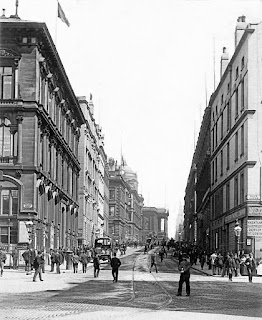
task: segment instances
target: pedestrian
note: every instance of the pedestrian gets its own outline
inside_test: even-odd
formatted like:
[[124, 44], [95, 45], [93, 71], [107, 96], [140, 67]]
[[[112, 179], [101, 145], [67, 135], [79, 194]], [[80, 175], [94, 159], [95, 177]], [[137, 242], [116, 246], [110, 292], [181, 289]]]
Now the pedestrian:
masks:
[[79, 257], [77, 253], [76, 252], [75, 250], [72, 256], [72, 260], [73, 268], [74, 273], [77, 273], [78, 271]]
[[211, 257], [211, 263], [212, 271], [213, 275], [216, 275], [216, 266], [217, 268], [216, 263], [216, 261], [217, 255], [215, 251], [212, 255], [211, 253], [210, 259]]
[[36, 256], [33, 262], [33, 266], [35, 270], [35, 272], [33, 278], [33, 282], [37, 281], [36, 280], [37, 275], [39, 275], [40, 282], [41, 281], [43, 281], [42, 276], [42, 271], [44, 262], [45, 264], [44, 256], [44, 252], [40, 251], [38, 251]]
[[93, 260], [94, 272], [94, 277], [98, 277], [99, 276], [100, 268], [100, 263], [99, 258], [95, 252], [94, 254]]
[[111, 260], [112, 274], [113, 278], [113, 282], [117, 282], [118, 280], [118, 270], [121, 264], [121, 263], [120, 259], [116, 257], [116, 253], [114, 253], [114, 255], [112, 259]]
[[223, 267], [223, 257], [221, 253], [218, 253], [217, 257], [215, 261], [216, 261], [216, 266], [218, 271], [218, 275], [222, 275], [223, 269], [222, 271]]
[[55, 261], [55, 254], [56, 256], [55, 250], [51, 249], [50, 250], [50, 257], [51, 267], [50, 272], [53, 272], [54, 271]]
[[258, 262], [257, 271], [257, 275], [262, 276], [262, 258], [260, 258], [260, 260]]
[[232, 277], [235, 269], [235, 262], [233, 258], [233, 256], [230, 252], [227, 256], [227, 260], [226, 260], [225, 264], [227, 271], [229, 279], [229, 281], [232, 281]]
[[185, 282], [186, 284], [186, 296], [190, 296], [190, 272], [191, 264], [188, 260], [188, 259], [187, 255], [184, 254], [182, 258], [182, 260], [178, 267], [178, 269], [180, 272], [180, 276], [178, 289], [177, 296], [181, 296], [182, 294], [183, 283]]
[[151, 261], [150, 266], [150, 272], [151, 274], [152, 267], [155, 266], [155, 269], [156, 273], [158, 272], [157, 268], [156, 259], [156, 252], [154, 252], [150, 254], [150, 263]]
[[88, 258], [87, 252], [83, 251], [80, 255], [79, 259], [82, 264], [82, 269], [83, 273], [86, 273], [87, 268]]
[[61, 250], [55, 250], [54, 253], [54, 263], [56, 266], [56, 273], [59, 274], [61, 273], [60, 268], [60, 266], [63, 262], [63, 255]]
[[13, 265], [13, 269], [18, 269], [18, 261], [19, 255], [17, 247], [16, 246], [12, 252]]
[[5, 251], [4, 253], [3, 249], [0, 248], [0, 277], [2, 277], [4, 268], [4, 265], [7, 257], [6, 256]]
[[236, 252], [234, 257], [235, 263], [235, 275], [237, 278], [240, 274], [240, 259], [237, 254]]
[[148, 245], [146, 243], [144, 249], [144, 254], [148, 252]]
[[206, 261], [206, 256], [205, 252], [202, 252], [200, 259], [201, 270], [203, 270], [204, 265]]
[[249, 281], [251, 284], [252, 280], [253, 275], [256, 275], [256, 262], [253, 256], [253, 253], [249, 253], [245, 262], [247, 269]]
[[159, 252], [160, 259], [161, 263], [163, 261], [164, 253], [164, 249], [162, 246]]
[[22, 256], [25, 262], [25, 270], [27, 275], [30, 274], [31, 269], [32, 270], [31, 266], [33, 262], [32, 257], [32, 253], [30, 249], [28, 247], [22, 254]]

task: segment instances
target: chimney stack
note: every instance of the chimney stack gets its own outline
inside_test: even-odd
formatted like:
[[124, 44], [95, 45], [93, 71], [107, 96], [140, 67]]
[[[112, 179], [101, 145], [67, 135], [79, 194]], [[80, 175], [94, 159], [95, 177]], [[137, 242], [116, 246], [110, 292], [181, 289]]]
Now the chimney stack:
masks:
[[245, 21], [246, 17], [244, 16], [240, 16], [239, 18], [238, 16], [237, 23], [235, 31], [235, 48], [236, 48], [239, 42], [243, 35], [245, 30], [247, 27], [247, 23]]
[[226, 69], [229, 62], [229, 56], [227, 52], [227, 48], [225, 47], [223, 47], [223, 52], [221, 57], [220, 70], [220, 77], [222, 78], [223, 75]]

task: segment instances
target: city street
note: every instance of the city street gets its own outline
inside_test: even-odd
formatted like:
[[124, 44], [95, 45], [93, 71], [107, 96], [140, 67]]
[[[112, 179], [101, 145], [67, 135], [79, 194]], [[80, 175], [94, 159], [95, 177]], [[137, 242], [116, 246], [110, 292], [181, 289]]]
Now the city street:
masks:
[[94, 278], [92, 264], [89, 265], [87, 273], [83, 275], [81, 268], [77, 274], [73, 274], [72, 270], [65, 270], [59, 275], [46, 271], [43, 275], [44, 282], [32, 282], [32, 275], [25, 275], [24, 271], [5, 270], [4, 274], [0, 281], [0, 319], [47, 319], [51, 318], [68, 319], [106, 319], [152, 319], [243, 319], [253, 317], [257, 319], [262, 318], [262, 278], [256, 277], [253, 284], [248, 283], [246, 277], [233, 278], [233, 282], [219, 276], [210, 276], [197, 270], [199, 266], [191, 270], [191, 296], [186, 298], [184, 290], [182, 297], [176, 297], [179, 276], [177, 269], [177, 262], [169, 257], [162, 262], [158, 261], [158, 274], [154, 269], [149, 274], [148, 267], [148, 255], [140, 251], [134, 252], [130, 249], [128, 255], [121, 258], [122, 263], [119, 273], [119, 283], [113, 283], [110, 266], [103, 264], [98, 278]]

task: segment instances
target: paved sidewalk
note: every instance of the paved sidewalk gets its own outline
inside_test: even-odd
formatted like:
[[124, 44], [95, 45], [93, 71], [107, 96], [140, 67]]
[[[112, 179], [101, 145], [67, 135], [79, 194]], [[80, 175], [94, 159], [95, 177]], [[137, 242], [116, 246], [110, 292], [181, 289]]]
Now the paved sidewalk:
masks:
[[[213, 275], [213, 273], [211, 269], [209, 269], [207, 264], [204, 265], [203, 269], [202, 271], [201, 266], [199, 262], [197, 262], [197, 265], [193, 264], [191, 268], [199, 271], [209, 276], [211, 276], [217, 279], [228, 279], [228, 277], [226, 274], [223, 278], [222, 276], [217, 274]], [[235, 282], [248, 282], [248, 276], [243, 276], [239, 275], [238, 277], [233, 276], [232, 281]], [[253, 283], [262, 283], [262, 276], [253, 276]]]
[[[0, 293], [20, 293], [37, 292], [51, 290], [63, 290], [67, 289], [72, 286], [85, 281], [93, 279], [93, 263], [89, 263], [87, 267], [87, 273], [82, 273], [82, 266], [79, 262], [78, 273], [76, 274], [73, 273], [73, 269], [67, 270], [65, 265], [61, 265], [61, 274], [56, 274], [56, 272], [50, 272], [50, 266], [47, 265], [46, 268], [45, 273], [43, 273], [43, 282], [40, 282], [38, 277], [36, 282], [32, 282], [34, 271], [32, 271], [30, 275], [26, 275], [26, 272], [22, 269], [15, 270], [11, 269], [4, 269], [3, 277], [0, 277]], [[117, 255], [120, 259], [132, 254], [137, 251], [141, 251], [141, 247], [134, 248], [128, 247], [126, 251], [126, 255], [120, 256], [119, 252]], [[108, 264], [106, 263], [101, 263], [101, 268]]]

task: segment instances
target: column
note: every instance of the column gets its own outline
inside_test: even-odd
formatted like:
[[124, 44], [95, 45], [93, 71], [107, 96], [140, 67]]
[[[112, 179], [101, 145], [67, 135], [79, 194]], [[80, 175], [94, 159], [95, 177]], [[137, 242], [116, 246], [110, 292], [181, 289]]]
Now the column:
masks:
[[18, 123], [18, 152], [17, 163], [21, 164], [22, 162], [22, 126], [23, 116], [17, 116], [16, 119]]

